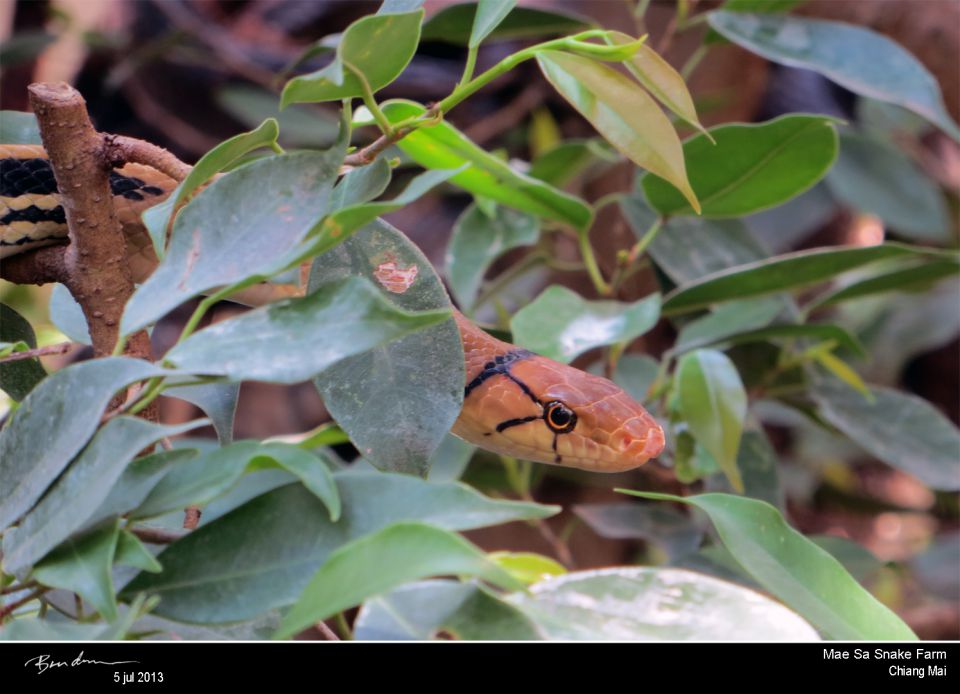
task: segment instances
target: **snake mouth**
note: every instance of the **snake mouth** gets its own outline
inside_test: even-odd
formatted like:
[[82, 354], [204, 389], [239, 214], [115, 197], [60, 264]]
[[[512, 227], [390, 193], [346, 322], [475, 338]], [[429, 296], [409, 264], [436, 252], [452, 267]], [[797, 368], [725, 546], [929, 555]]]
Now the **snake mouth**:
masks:
[[651, 417], [650, 421], [639, 421], [631, 422], [626, 428], [632, 431], [622, 443], [621, 456], [632, 461], [633, 465], [639, 465], [661, 454], [665, 446], [665, 436], [662, 428]]

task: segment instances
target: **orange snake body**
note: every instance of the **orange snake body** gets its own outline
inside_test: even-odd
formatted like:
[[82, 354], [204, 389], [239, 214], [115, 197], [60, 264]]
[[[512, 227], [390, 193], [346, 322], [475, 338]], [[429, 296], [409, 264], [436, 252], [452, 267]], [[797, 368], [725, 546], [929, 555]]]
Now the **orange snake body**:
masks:
[[[618, 472], [636, 467], [663, 451], [664, 432], [651, 415], [612, 382], [543, 357], [490, 336], [457, 311], [453, 311], [463, 343], [467, 376], [462, 410], [452, 429], [454, 434], [485, 449], [522, 459], [604, 472]], [[0, 195], [0, 258], [62, 241], [68, 235], [63, 213], [44, 149], [31, 145], [0, 145], [4, 188]], [[166, 198], [176, 185], [176, 181], [149, 167], [129, 163], [110, 178], [118, 215], [128, 238], [127, 253], [135, 276], [145, 276], [157, 261], [138, 219], [142, 211]]]

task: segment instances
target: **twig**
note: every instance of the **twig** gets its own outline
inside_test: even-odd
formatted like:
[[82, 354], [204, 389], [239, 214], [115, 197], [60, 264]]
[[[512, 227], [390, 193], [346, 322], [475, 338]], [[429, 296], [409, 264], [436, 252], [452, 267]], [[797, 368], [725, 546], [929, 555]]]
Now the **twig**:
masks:
[[24, 591], [36, 587], [38, 584], [34, 579], [20, 584], [14, 584], [0, 589], [0, 595], [6, 595]]
[[64, 354], [74, 347], [80, 346], [79, 344], [71, 342], [65, 342], [49, 346], [36, 348], [20, 352], [15, 352], [5, 357], [0, 358], [0, 363], [10, 362], [44, 356], [59, 354]]
[[330, 641], [339, 641], [340, 639], [336, 633], [322, 621], [320, 621], [315, 624], [315, 628], [321, 633], [325, 640]]
[[138, 538], [146, 543], [155, 544], [170, 544], [184, 537], [187, 533], [180, 533], [157, 528], [136, 527], [127, 529], [131, 532]]
[[120, 166], [129, 162], [144, 164], [158, 170], [179, 182], [183, 181], [193, 168], [189, 165], [184, 163], [166, 149], [145, 141], [134, 138], [118, 135], [104, 134], [105, 156], [112, 166]]
[[554, 532], [546, 521], [539, 519], [534, 524], [543, 538], [550, 545], [559, 561], [568, 569], [575, 569], [575, 562], [569, 548]]
[[50, 590], [48, 587], [40, 587], [24, 597], [0, 609], [0, 621], [1, 623], [4, 619], [22, 606], [32, 601], [37, 599]]

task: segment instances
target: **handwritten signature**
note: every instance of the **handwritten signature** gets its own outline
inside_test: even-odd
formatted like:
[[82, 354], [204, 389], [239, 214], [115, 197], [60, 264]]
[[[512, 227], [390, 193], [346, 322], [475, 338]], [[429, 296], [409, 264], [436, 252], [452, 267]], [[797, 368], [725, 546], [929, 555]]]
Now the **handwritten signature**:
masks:
[[38, 675], [50, 669], [64, 667], [76, 667], [82, 665], [98, 664], [101, 665], [111, 665], [135, 663], [140, 663], [136, 660], [120, 661], [103, 661], [84, 658], [84, 651], [80, 651], [77, 657], [70, 661], [69, 660], [61, 661], [52, 660], [50, 654], [45, 654], [37, 656], [28, 660], [24, 664], [25, 667], [35, 666]]

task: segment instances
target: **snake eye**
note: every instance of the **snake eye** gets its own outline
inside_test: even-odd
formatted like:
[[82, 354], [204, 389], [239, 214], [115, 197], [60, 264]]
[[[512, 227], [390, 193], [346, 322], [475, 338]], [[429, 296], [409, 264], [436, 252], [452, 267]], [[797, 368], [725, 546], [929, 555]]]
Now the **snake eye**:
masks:
[[546, 404], [546, 409], [545, 420], [550, 428], [557, 433], [567, 433], [573, 430], [576, 424], [577, 418], [576, 414], [562, 402], [556, 401]]

